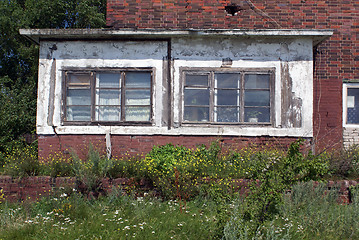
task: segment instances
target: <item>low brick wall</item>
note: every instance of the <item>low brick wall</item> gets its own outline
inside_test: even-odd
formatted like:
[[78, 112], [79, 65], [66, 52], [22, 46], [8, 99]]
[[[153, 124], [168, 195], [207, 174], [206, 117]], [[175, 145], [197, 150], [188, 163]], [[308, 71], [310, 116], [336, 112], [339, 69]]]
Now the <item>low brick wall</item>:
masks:
[[[68, 189], [72, 189], [76, 187], [76, 181], [75, 177], [57, 177], [55, 178], [47, 176], [38, 176], [22, 178], [14, 178], [10, 176], [0, 176], [0, 190], [2, 188], [5, 199], [10, 202], [33, 201], [37, 200], [45, 196], [49, 196], [52, 192], [61, 188]], [[143, 180], [139, 182], [135, 182], [133, 179], [123, 178], [111, 179], [105, 178], [107, 179], [103, 179], [103, 190], [108, 193], [115, 187], [120, 187], [124, 189], [132, 186], [136, 184], [136, 187], [140, 187], [144, 190], [150, 190], [150, 183]]]
[[[76, 187], [76, 179], [73, 177], [57, 177], [55, 178], [47, 176], [38, 176], [22, 178], [20, 179], [9, 176], [0, 176], [0, 190], [2, 188], [5, 199], [10, 202], [33, 201], [37, 200], [52, 193], [55, 190], [62, 188], [67, 188], [71, 189]], [[151, 183], [143, 180], [136, 182], [132, 179], [124, 178], [109, 179], [107, 178], [103, 180], [103, 190], [108, 193], [115, 187], [120, 187], [124, 189], [130, 188], [135, 185], [145, 191], [151, 190]], [[351, 196], [350, 187], [358, 185], [358, 182], [349, 180], [342, 180], [338, 181], [328, 181], [328, 189], [338, 188], [339, 194], [339, 201], [346, 204], [351, 202]], [[249, 180], [243, 179], [233, 180], [233, 185], [241, 194], [245, 194], [247, 192]]]

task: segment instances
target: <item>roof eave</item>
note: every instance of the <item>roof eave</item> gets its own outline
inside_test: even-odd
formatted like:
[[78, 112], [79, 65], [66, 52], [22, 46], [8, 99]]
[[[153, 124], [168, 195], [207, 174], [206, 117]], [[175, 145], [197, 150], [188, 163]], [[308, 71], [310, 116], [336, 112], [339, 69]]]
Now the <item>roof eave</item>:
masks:
[[137, 39], [157, 39], [164, 38], [187, 37], [237, 37], [256, 38], [260, 37], [269, 38], [290, 38], [307, 37], [313, 40], [314, 47], [334, 34], [332, 30], [318, 30], [296, 29], [260, 29], [256, 30], [240, 29], [196, 29], [176, 30], [142, 29], [121, 29], [117, 30], [111, 29], [20, 29], [20, 34], [25, 36], [39, 45], [40, 40], [53, 39], [65, 40], [88, 39], [114, 39], [118, 38], [122, 39], [126, 38]]

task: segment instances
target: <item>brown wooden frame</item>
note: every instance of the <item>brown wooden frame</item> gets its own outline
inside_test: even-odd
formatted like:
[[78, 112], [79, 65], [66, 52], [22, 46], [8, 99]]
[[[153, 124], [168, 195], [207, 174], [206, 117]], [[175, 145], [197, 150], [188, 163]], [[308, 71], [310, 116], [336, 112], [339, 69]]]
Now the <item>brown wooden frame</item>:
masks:
[[[134, 125], [153, 125], [153, 102], [154, 94], [153, 94], [155, 74], [155, 68], [66, 68], [62, 70], [63, 81], [62, 102], [62, 121], [63, 125], [114, 125], [112, 126], [121, 125], [131, 126]], [[125, 121], [125, 96], [124, 92], [126, 91], [124, 84], [124, 74], [127, 72], [148, 72], [151, 74], [150, 95], [150, 121]], [[96, 73], [116, 73], [121, 74], [121, 78], [120, 87], [121, 94], [120, 96], [121, 100], [120, 104], [121, 106], [121, 119], [118, 121], [101, 121], [95, 120], [95, 107], [97, 106], [95, 103], [96, 93]], [[90, 85], [91, 93], [91, 121], [68, 121], [66, 118], [67, 114], [66, 109], [67, 105], [66, 100], [68, 85], [68, 74], [72, 74], [70, 73], [76, 74], [87, 73], [91, 73]]]
[[[193, 126], [199, 125], [204, 126], [233, 125], [237, 125], [260, 126], [273, 126], [275, 123], [275, 103], [274, 99], [275, 95], [275, 68], [208, 68], [199, 68], [183, 67], [179, 69], [181, 74], [180, 89], [181, 92], [180, 97], [180, 125]], [[214, 75], [217, 73], [241, 73], [241, 85], [240, 104], [239, 108], [240, 120], [239, 122], [214, 122], [214, 103], [215, 79]], [[270, 122], [260, 122], [256, 123], [248, 122], [244, 122], [244, 82], [244, 78], [245, 74], [270, 74], [269, 92], [270, 90], [270, 104], [269, 108], [270, 112]], [[210, 102], [209, 118], [209, 122], [191, 121], [184, 121], [184, 90], [186, 86], [186, 73], [201, 74], [209, 73]]]

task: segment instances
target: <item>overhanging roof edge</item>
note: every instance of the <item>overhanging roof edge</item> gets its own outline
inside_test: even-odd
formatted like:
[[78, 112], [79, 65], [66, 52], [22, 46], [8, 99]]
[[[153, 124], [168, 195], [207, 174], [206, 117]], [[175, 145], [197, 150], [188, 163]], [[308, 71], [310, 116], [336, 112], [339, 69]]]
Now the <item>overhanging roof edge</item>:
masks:
[[155, 39], [162, 38], [187, 37], [257, 37], [276, 38], [283, 37], [287, 38], [304, 37], [309, 37], [313, 39], [313, 45], [316, 45], [333, 35], [334, 31], [330, 30], [286, 29], [259, 29], [255, 30], [241, 29], [197, 29], [175, 30], [143, 29], [138, 29], [134, 30], [130, 29], [122, 29], [118, 30], [110, 29], [19, 29], [20, 34], [25, 36], [38, 43], [43, 39], [62, 39], [66, 40], [85, 39], [104, 39], [123, 38]]

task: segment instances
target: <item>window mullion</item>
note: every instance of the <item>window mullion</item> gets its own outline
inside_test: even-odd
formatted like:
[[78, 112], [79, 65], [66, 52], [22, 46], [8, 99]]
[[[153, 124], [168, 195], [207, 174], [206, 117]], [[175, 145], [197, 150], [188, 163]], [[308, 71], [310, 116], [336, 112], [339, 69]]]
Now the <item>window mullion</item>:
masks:
[[95, 112], [96, 90], [96, 74], [93, 72], [91, 72], [90, 77], [90, 83], [91, 99], [91, 122], [95, 121]]
[[214, 95], [215, 81], [214, 72], [210, 72], [209, 78], [210, 76], [209, 85], [210, 94], [209, 109], [209, 115], [210, 113], [209, 120], [210, 122], [214, 122], [215, 121], [214, 114]]
[[120, 109], [121, 107], [120, 113], [121, 111], [121, 116], [120, 121], [123, 122], [125, 121], [125, 72], [121, 72], [120, 83], [120, 94], [121, 92], [120, 96], [121, 100], [120, 105], [121, 105]]
[[244, 122], [244, 93], [245, 95], [244, 86], [244, 75], [245, 75], [242, 71], [240, 74], [240, 91], [239, 89], [240, 93], [240, 122]]

